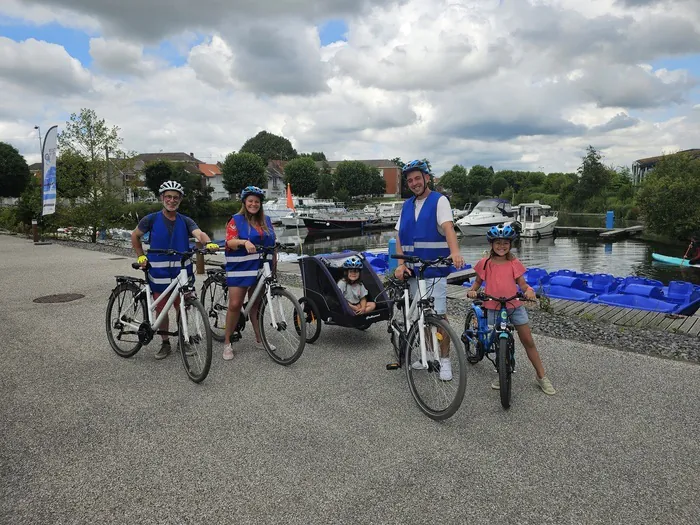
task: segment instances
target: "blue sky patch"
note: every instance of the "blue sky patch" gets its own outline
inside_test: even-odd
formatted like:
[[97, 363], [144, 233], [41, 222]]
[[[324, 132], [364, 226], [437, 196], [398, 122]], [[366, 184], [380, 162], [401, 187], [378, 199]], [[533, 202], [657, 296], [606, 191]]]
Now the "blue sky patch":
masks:
[[346, 34], [348, 30], [347, 23], [341, 19], [333, 19], [327, 21], [319, 26], [318, 27], [321, 45], [324, 46], [337, 41], [347, 41]]
[[89, 51], [89, 43], [91, 35], [82, 30], [67, 28], [55, 23], [40, 25], [31, 25], [19, 20], [0, 16], [0, 35], [19, 42], [32, 38], [41, 41], [62, 45], [70, 55], [80, 61], [84, 67], [89, 67], [92, 61]]

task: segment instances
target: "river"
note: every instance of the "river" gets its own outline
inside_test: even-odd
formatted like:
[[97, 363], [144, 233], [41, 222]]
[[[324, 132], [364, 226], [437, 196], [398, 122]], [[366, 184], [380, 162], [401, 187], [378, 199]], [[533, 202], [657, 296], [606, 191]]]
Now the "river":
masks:
[[[539, 241], [532, 239], [521, 239], [515, 243], [514, 252], [526, 267], [539, 267], [548, 270], [568, 269], [590, 273], [607, 273], [622, 277], [634, 275], [657, 279], [665, 283], [673, 280], [688, 281], [700, 285], [700, 269], [675, 266], [652, 261], [652, 252], [682, 257], [687, 246], [683, 244], [670, 245], [633, 239], [626, 239], [607, 243], [594, 236], [544, 238]], [[314, 255], [337, 252], [344, 250], [387, 250], [389, 239], [396, 237], [394, 230], [371, 231], [360, 234], [356, 232], [329, 234], [311, 234], [306, 230], [287, 229], [276, 227], [278, 241], [287, 246], [288, 253]], [[490, 248], [485, 237], [463, 237], [459, 239], [460, 251], [468, 264], [474, 265]], [[219, 241], [225, 237], [225, 218], [216, 217], [198, 220], [198, 225]], [[561, 225], [578, 226], [600, 226], [605, 219], [585, 216], [581, 217], [562, 217]], [[626, 226], [631, 225], [619, 220], [614, 226]]]

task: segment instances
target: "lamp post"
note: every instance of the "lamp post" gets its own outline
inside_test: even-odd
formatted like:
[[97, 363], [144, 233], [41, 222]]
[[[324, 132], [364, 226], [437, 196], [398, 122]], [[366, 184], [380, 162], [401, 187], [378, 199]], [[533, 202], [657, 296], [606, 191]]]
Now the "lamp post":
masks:
[[43, 155], [43, 148], [41, 135], [40, 126], [37, 125], [33, 127], [38, 131], [38, 136], [40, 148], [40, 155]]

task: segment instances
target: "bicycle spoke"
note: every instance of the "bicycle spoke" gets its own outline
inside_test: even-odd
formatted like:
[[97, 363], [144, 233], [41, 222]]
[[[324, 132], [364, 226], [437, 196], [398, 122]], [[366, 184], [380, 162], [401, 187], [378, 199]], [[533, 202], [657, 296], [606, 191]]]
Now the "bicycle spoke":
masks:
[[[184, 319], [179, 321], [179, 341], [181, 354], [186, 371], [191, 380], [195, 382], [201, 382], [208, 374], [211, 363], [212, 351], [211, 331], [208, 318], [204, 308], [198, 300], [193, 298], [187, 298]], [[185, 328], [187, 333], [185, 338]]]
[[271, 291], [271, 305], [265, 297], [260, 308], [259, 315], [260, 331], [264, 346], [271, 358], [280, 364], [288, 365], [294, 362], [301, 356], [306, 342], [306, 325], [304, 313], [297, 300], [286, 289], [276, 288]]

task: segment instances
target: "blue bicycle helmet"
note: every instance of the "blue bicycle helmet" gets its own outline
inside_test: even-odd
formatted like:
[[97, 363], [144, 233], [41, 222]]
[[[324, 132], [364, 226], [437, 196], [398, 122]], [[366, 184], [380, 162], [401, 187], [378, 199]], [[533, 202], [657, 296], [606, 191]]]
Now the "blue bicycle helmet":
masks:
[[402, 175], [405, 177], [409, 172], [416, 171], [420, 171], [425, 174], [430, 174], [429, 168], [426, 162], [421, 160], [413, 160], [405, 165], [402, 169]]
[[246, 197], [251, 195], [258, 196], [262, 202], [265, 197], [264, 191], [258, 187], [254, 186], [248, 186], [242, 190], [241, 195], [241, 201], [245, 200]]
[[352, 256], [344, 261], [342, 267], [346, 269], [354, 269], [361, 270], [364, 266], [362, 261], [358, 257]]
[[513, 241], [517, 239], [518, 235], [517, 231], [509, 225], [497, 225], [493, 226], [488, 230], [486, 235], [489, 242], [493, 242], [497, 239], [503, 239]]

